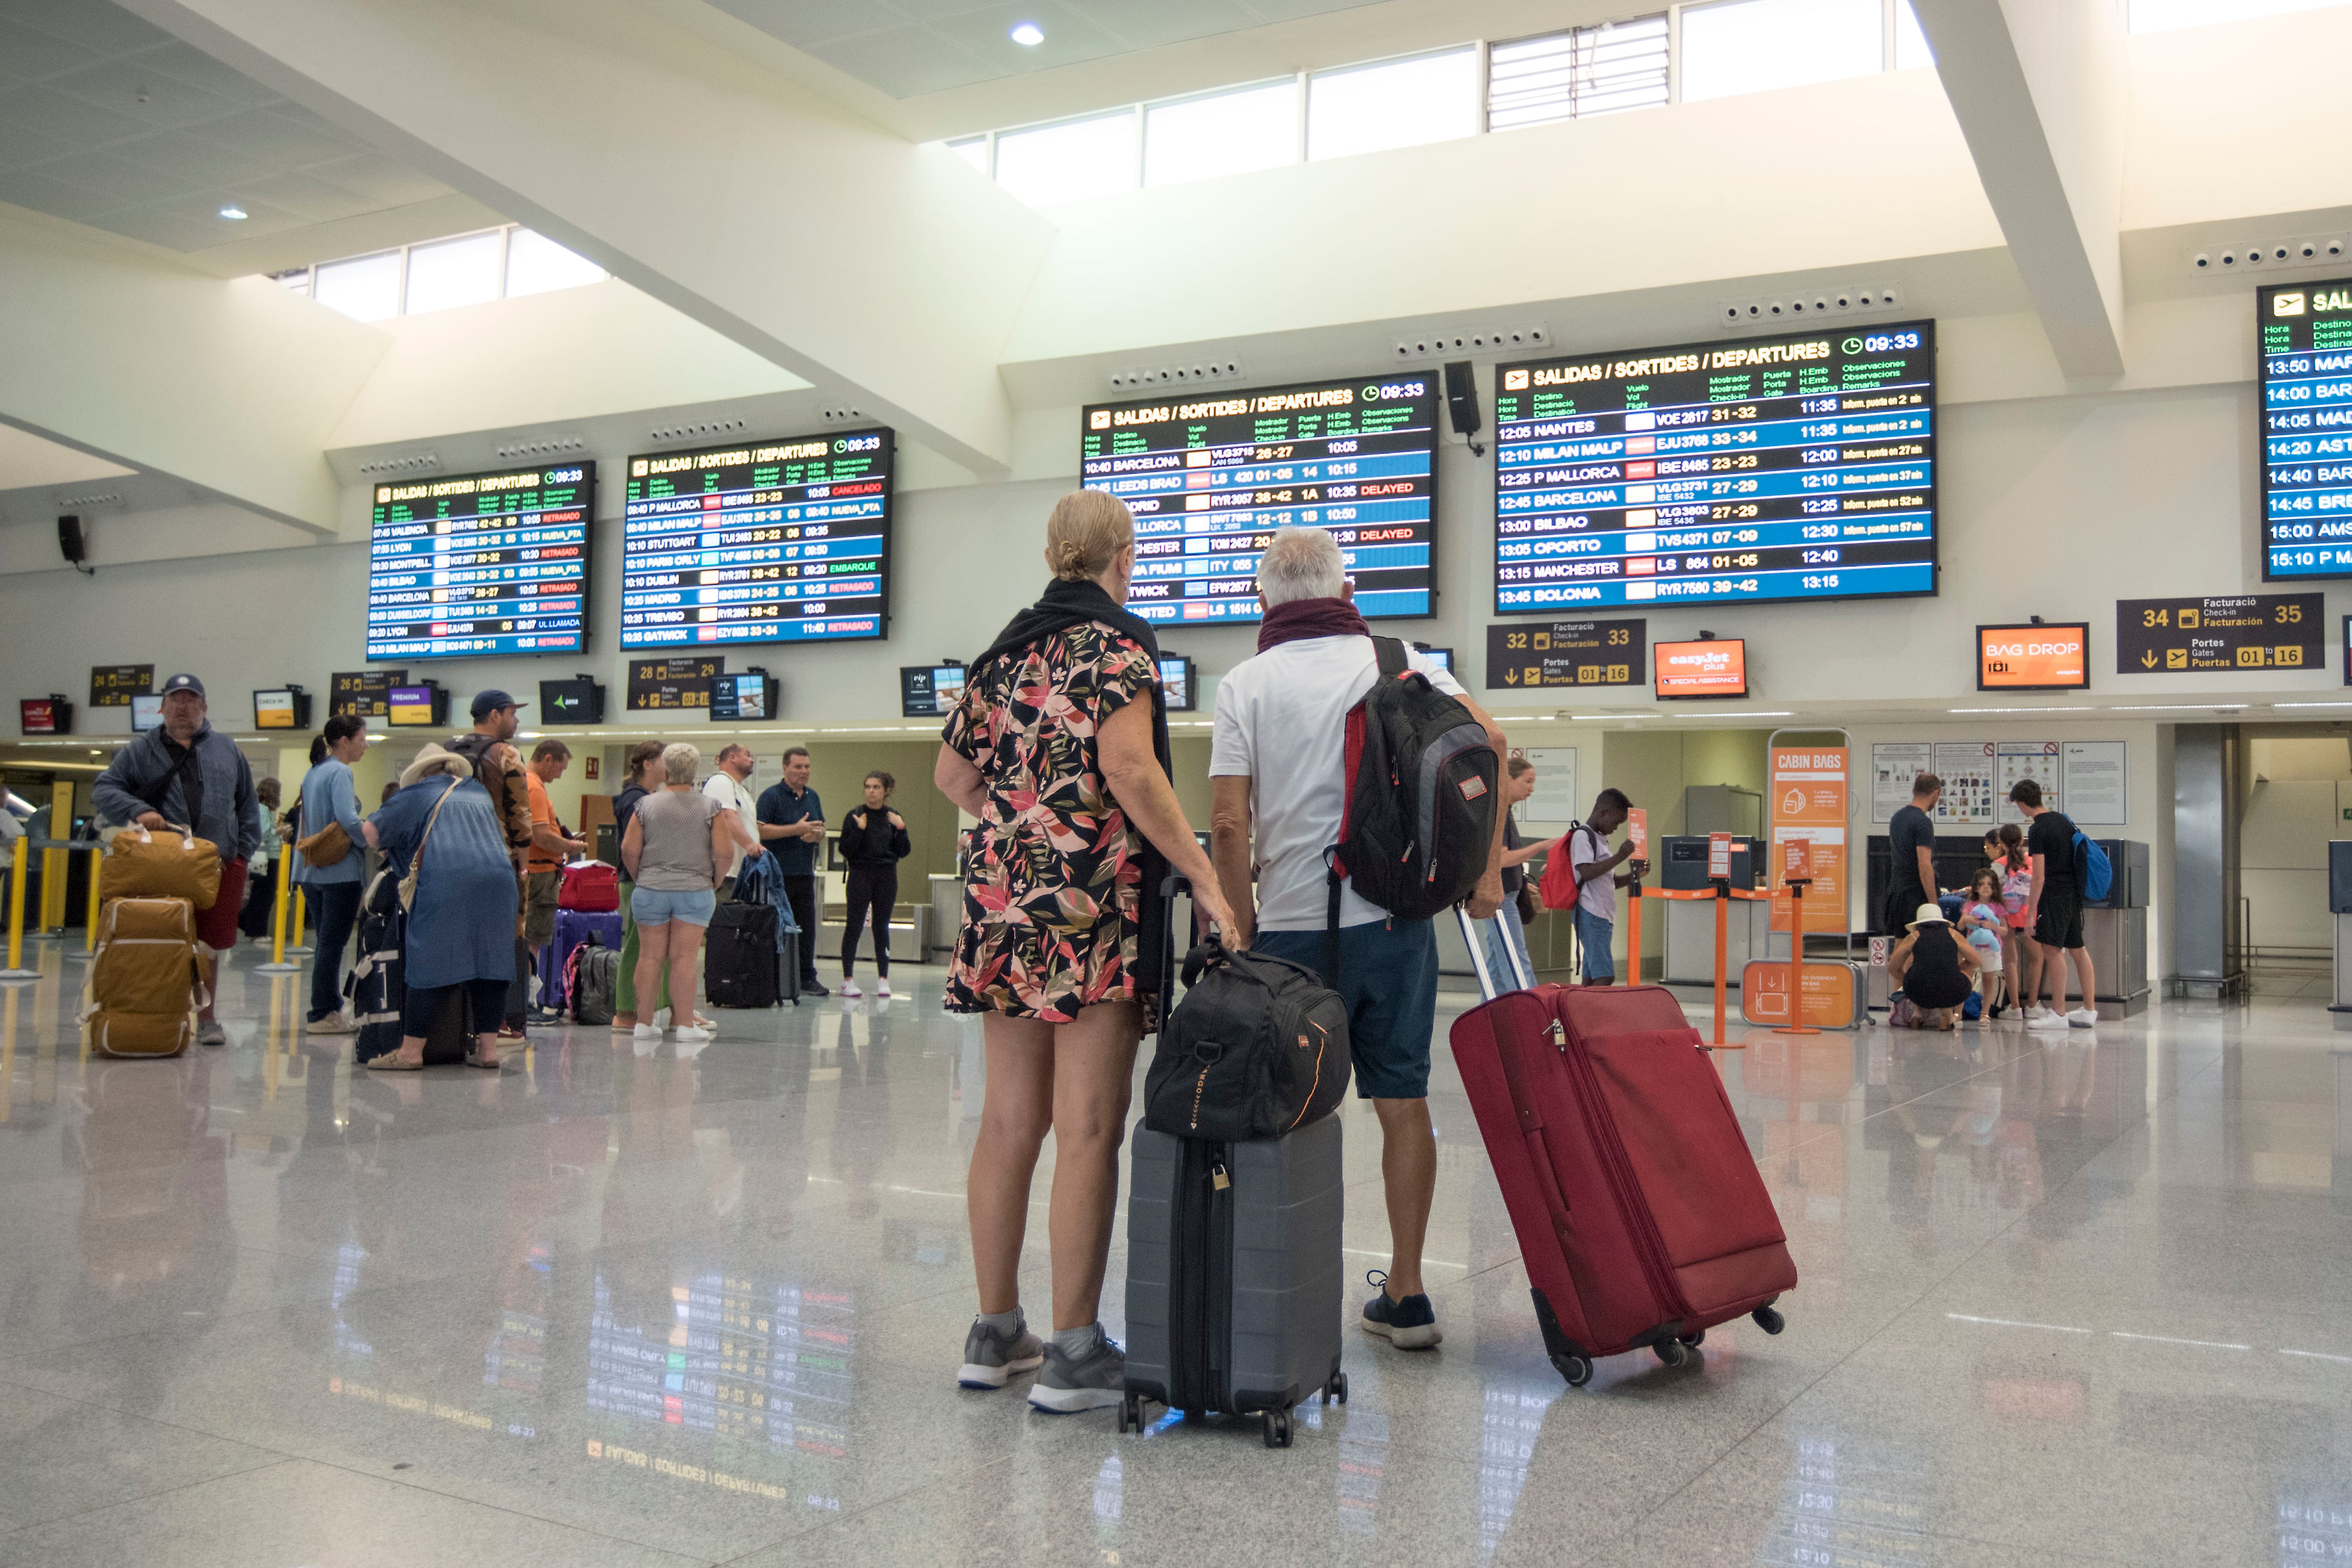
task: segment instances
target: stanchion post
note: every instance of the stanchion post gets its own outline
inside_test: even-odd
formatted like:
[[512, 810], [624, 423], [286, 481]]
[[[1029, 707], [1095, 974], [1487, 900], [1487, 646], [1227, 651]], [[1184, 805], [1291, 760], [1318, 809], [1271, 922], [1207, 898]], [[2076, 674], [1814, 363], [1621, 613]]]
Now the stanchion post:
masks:
[[1802, 937], [1802, 896], [1810, 879], [1790, 878], [1785, 881], [1791, 899], [1791, 951], [1790, 982], [1790, 1021], [1787, 1027], [1776, 1029], [1775, 1033], [1791, 1035], [1813, 1035], [1820, 1031], [1801, 1024], [1801, 985], [1803, 967]]
[[43, 936], [62, 936], [66, 908], [65, 889], [67, 858], [63, 850], [51, 847], [41, 850], [44, 889], [40, 915]]
[[289, 873], [288, 857], [280, 855], [274, 900], [272, 961], [268, 964], [257, 967], [257, 973], [282, 974], [297, 971], [300, 966], [287, 961], [287, 925], [289, 896]]
[[101, 883], [104, 852], [103, 845], [92, 844], [90, 851], [88, 899], [87, 903], [85, 952], [94, 952], [97, 943], [97, 933], [101, 913]]
[[5, 971], [0, 971], [0, 979], [19, 980], [38, 978], [37, 972], [25, 969], [22, 964], [25, 911], [26, 849], [21, 840], [12, 852], [9, 878]]
[[1728, 879], [1715, 877], [1716, 931], [1714, 988], [1714, 1005], [1715, 1012], [1712, 1045], [1716, 1050], [1727, 1047], [1726, 1030], [1727, 1009], [1727, 915], [1730, 894]]
[[1644, 981], [1642, 939], [1642, 885], [1640, 876], [1636, 873], [1628, 883], [1628, 918], [1629, 966], [1632, 971], [1631, 983], [1638, 986]]
[[[298, 889], [290, 897], [294, 922], [292, 936], [288, 950], [299, 956], [306, 952], [303, 940], [307, 912], [307, 899], [299, 895]], [[290, 856], [282, 853], [278, 861], [280, 883], [290, 882]]]

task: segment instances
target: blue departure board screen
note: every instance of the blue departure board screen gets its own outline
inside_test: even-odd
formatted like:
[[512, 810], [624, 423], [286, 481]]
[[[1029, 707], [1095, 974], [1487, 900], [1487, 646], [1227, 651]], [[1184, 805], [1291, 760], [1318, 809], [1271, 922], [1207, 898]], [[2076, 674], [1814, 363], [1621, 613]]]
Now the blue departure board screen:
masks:
[[580, 464], [379, 484], [373, 496], [365, 659], [371, 661], [583, 652], [586, 648], [590, 529], [593, 504], [594, 464]]
[[2257, 291], [2263, 430], [2263, 580], [2352, 578], [2352, 279], [2263, 288]]
[[629, 458], [625, 502], [621, 646], [626, 648], [873, 639], [887, 635], [894, 435], [889, 429], [877, 428], [783, 441]]
[[1287, 526], [1321, 527], [1333, 534], [1346, 559], [1359, 612], [1369, 618], [1425, 617], [1433, 612], [1434, 541], [1434, 464], [1440, 392], [1435, 378], [1419, 373], [1087, 406], [1082, 413], [1082, 474], [1084, 486], [1119, 496], [1137, 517], [1137, 563], [1127, 606], [1147, 621], [1199, 623], [1255, 622], [1261, 617], [1254, 579], [1260, 552], [1276, 530]]
[[1934, 322], [1917, 321], [1626, 352], [1574, 356], [1498, 367], [1496, 399], [1497, 612], [1507, 614], [1647, 602], [1762, 602], [1933, 594], [1937, 590], [1936, 392]]

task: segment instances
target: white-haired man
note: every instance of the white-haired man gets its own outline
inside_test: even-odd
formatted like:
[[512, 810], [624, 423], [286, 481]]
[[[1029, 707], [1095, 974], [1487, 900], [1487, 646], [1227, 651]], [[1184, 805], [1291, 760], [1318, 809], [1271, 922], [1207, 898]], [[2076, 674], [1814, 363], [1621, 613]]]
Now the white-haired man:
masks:
[[[1231, 669], [1218, 685], [1213, 737], [1213, 856], [1243, 944], [1319, 971], [1325, 966], [1328, 887], [1325, 852], [1339, 840], [1347, 787], [1343, 741], [1348, 713], [1373, 687], [1379, 663], [1370, 630], [1353, 607], [1342, 555], [1328, 531], [1297, 528], [1277, 531], [1261, 556], [1256, 580], [1265, 613], [1256, 654]], [[1435, 1186], [1435, 1145], [1427, 1103], [1438, 961], [1433, 923], [1396, 919], [1342, 884], [1338, 989], [1347, 1004], [1357, 1093], [1372, 1101], [1383, 1132], [1382, 1170], [1392, 1245], [1391, 1263], [1363, 1313], [1362, 1327], [1403, 1349], [1428, 1349], [1442, 1339], [1421, 1276], [1421, 1253]], [[1470, 709], [1501, 753], [1503, 735], [1448, 673], [1411, 653], [1410, 665]], [[1479, 918], [1494, 914], [1502, 898], [1499, 830], [1468, 908]]]

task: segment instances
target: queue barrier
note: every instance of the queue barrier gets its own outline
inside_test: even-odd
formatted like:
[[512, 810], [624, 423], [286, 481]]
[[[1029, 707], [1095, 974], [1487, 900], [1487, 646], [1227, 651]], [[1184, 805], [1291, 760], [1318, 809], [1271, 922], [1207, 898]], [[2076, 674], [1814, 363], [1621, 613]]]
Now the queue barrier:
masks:
[[26, 915], [25, 852], [33, 849], [41, 852], [45, 904], [49, 902], [49, 889], [62, 885], [62, 869], [68, 854], [83, 851], [92, 855], [89, 909], [85, 938], [85, 951], [94, 949], [98, 911], [98, 870], [104, 852], [103, 845], [88, 841], [60, 840], [29, 836], [14, 840], [8, 878], [6, 932], [6, 967], [0, 969], [0, 983], [19, 983], [40, 978], [39, 971], [24, 967], [22, 961]]
[[[1730, 900], [1768, 901], [1772, 897], [1770, 891], [1738, 888], [1718, 878], [1710, 890], [1654, 889], [1640, 893], [1631, 901], [1636, 916], [1629, 921], [1629, 940], [1639, 942], [1638, 904], [1643, 897], [1696, 902], [1708, 901], [1717, 904], [1715, 970], [1713, 979], [1714, 1024], [1712, 1040], [1706, 1042], [1708, 1050], [1745, 1050], [1745, 1044], [1729, 1042], [1727, 1038], [1727, 954], [1728, 932], [1728, 906]], [[1634, 947], [1634, 963], [1639, 964], [1639, 948]]]

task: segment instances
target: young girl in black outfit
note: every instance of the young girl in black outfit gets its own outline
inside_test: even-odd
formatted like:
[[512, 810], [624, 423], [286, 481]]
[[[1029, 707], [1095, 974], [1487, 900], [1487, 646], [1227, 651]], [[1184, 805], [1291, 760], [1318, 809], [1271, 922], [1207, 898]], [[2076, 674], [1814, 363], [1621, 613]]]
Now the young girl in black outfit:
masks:
[[865, 777], [863, 807], [848, 814], [839, 833], [840, 854], [846, 864], [846, 917], [842, 955], [844, 980], [840, 994], [846, 1000], [862, 996], [854, 980], [854, 966], [861, 933], [870, 909], [878, 976], [877, 997], [889, 998], [888, 925], [897, 899], [897, 863], [912, 850], [905, 820], [887, 806], [896, 780], [888, 772], [877, 770]]

